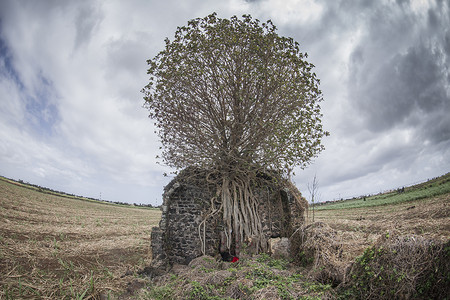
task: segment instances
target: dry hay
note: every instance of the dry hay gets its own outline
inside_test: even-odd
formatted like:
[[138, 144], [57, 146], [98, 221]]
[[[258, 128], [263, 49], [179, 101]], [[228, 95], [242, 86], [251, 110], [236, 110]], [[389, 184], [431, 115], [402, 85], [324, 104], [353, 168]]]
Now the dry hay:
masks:
[[365, 249], [377, 240], [377, 238], [389, 230], [395, 229], [402, 235], [417, 234], [432, 239], [439, 239], [445, 241], [450, 237], [450, 194], [446, 194], [435, 197], [424, 199], [393, 205], [388, 205], [373, 207], [367, 207], [346, 209], [326, 210], [316, 210], [315, 215], [315, 220], [325, 222], [336, 230], [360, 235], [363, 234], [371, 235], [370, 241], [367, 241]]
[[226, 295], [232, 299], [252, 299], [250, 294], [250, 290], [252, 289], [254, 285], [252, 280], [244, 278], [239, 278], [239, 279], [231, 283], [231, 284], [226, 290]]
[[226, 280], [227, 278], [231, 278], [234, 276], [232, 272], [228, 270], [221, 270], [214, 272], [214, 276], [211, 276], [206, 280], [206, 284], [210, 285], [214, 285], [217, 286], [223, 284]]
[[278, 291], [276, 287], [274, 286], [269, 286], [255, 292], [252, 299], [257, 300], [281, 300], [282, 298], [278, 295]]
[[387, 233], [372, 246], [367, 249], [353, 264], [341, 288], [349, 294], [358, 299], [421, 299], [425, 297], [431, 299], [442, 299], [450, 295], [450, 240], [446, 242], [428, 239], [416, 235], [401, 236], [391, 233]]
[[160, 211], [110, 205], [49, 195], [14, 185], [0, 180], [0, 299], [17, 299], [28, 298], [51, 299], [67, 299], [79, 297], [84, 294], [85, 298], [95, 299], [101, 296], [119, 294], [128, 288], [128, 283], [138, 269], [151, 261], [149, 233], [151, 225], [159, 221]]
[[213, 269], [217, 268], [217, 263], [214, 257], [206, 255], [195, 258], [191, 261], [188, 266], [192, 268], [196, 268], [198, 267], [206, 269]]
[[[211, 297], [221, 297], [220, 291], [215, 287], [224, 286], [227, 281], [240, 279], [238, 275], [234, 272], [224, 269], [229, 264], [222, 264], [216, 261], [213, 257], [207, 256], [201, 256], [191, 261], [189, 266], [177, 264], [173, 265], [170, 272], [165, 272], [159, 276], [153, 277], [151, 287], [149, 293], [150, 298], [154, 297], [160, 299], [162, 291], [167, 288], [171, 291], [167, 294], [163, 296], [168, 299], [201, 299], [207, 295]], [[241, 296], [246, 295], [241, 292], [239, 285], [234, 286], [230, 284], [227, 288], [227, 295], [231, 295], [240, 296], [235, 298], [244, 299]]]
[[199, 258], [193, 266], [176, 265], [168, 272], [152, 280], [143, 298], [148, 299], [242, 299], [246, 300], [257, 299], [298, 299], [302, 297], [319, 297], [323, 299], [332, 299], [333, 291], [327, 286], [323, 286], [311, 281], [304, 282], [305, 274], [298, 273], [299, 269], [304, 272], [304, 268], [288, 268], [281, 265], [279, 260], [274, 260], [266, 255], [255, 255], [257, 256], [242, 258], [236, 263], [229, 263], [216, 261], [216, 269], [209, 269], [211, 257], [206, 257], [207, 266], [204, 257]]
[[316, 280], [323, 283], [330, 283], [335, 286], [342, 282], [346, 263], [343, 259], [343, 247], [337, 232], [323, 222], [317, 222], [306, 226], [301, 227], [290, 237], [291, 247], [291, 254], [296, 264], [303, 266], [311, 266], [310, 275]]

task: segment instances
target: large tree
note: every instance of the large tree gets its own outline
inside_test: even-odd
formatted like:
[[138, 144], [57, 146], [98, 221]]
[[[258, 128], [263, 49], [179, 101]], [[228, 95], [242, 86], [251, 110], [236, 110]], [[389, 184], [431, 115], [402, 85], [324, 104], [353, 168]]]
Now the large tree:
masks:
[[221, 211], [229, 235], [240, 241], [247, 237], [258, 240], [260, 245], [264, 248], [261, 225], [257, 211], [257, 201], [252, 192], [252, 185], [261, 173], [267, 172], [287, 176], [295, 166], [305, 167], [323, 148], [321, 138], [328, 133], [322, 129], [319, 103], [322, 99], [318, 78], [312, 71], [313, 65], [304, 59], [308, 56], [300, 52], [298, 43], [291, 38], [279, 36], [272, 21], [261, 23], [247, 15], [242, 18], [221, 19], [213, 14], [206, 17], [192, 20], [185, 26], [177, 28], [173, 41], [166, 39], [165, 49], [152, 59], [148, 60], [150, 81], [143, 89], [146, 106], [150, 111], [150, 117], [154, 119], [163, 145], [163, 158], [166, 164], [179, 169], [189, 166], [198, 166], [212, 171], [218, 188], [216, 196], [221, 205], [210, 213]]

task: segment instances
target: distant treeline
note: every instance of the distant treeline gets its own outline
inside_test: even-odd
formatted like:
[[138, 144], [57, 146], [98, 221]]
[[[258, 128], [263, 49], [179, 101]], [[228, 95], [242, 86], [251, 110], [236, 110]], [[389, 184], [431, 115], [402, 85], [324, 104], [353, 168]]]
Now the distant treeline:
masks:
[[0, 178], [11, 183], [44, 193], [63, 197], [77, 199], [87, 201], [93, 201], [102, 203], [106, 203], [127, 206], [131, 206], [151, 208], [158, 208], [161, 206], [154, 206], [150, 204], [142, 204], [132, 203], [134, 204], [118, 201], [114, 201], [98, 199], [90, 197], [80, 196], [73, 194], [55, 190], [49, 188], [26, 182], [20, 179], [17, 181], [0, 175]]

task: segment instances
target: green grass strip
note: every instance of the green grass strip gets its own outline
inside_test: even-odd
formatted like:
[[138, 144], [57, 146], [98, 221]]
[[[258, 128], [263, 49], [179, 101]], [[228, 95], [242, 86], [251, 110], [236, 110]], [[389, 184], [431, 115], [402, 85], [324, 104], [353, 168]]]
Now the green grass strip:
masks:
[[377, 206], [397, 204], [417, 200], [428, 198], [450, 193], [450, 181], [447, 180], [434, 183], [427, 186], [422, 185], [420, 188], [414, 189], [406, 189], [406, 191], [402, 193], [392, 192], [374, 196], [363, 198], [348, 200], [340, 202], [327, 204], [315, 207], [316, 210], [346, 209], [353, 208], [372, 207]]

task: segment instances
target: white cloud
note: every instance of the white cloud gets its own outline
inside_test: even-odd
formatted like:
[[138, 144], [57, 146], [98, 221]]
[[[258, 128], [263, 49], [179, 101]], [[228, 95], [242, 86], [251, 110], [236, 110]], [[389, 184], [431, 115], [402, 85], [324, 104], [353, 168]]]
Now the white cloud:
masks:
[[309, 24], [316, 22], [320, 19], [324, 11], [324, 5], [318, 1], [312, 0], [263, 0], [258, 2], [258, 8], [263, 15], [270, 15], [272, 20], [281, 26], [289, 24], [291, 26]]
[[[188, 20], [215, 12], [223, 18], [248, 13], [262, 21], [272, 19], [279, 29], [278, 34], [293, 37], [310, 56], [308, 60], [315, 64], [325, 101], [322, 105], [325, 129], [331, 131], [331, 136], [324, 139], [326, 149], [308, 169], [298, 172], [295, 180], [305, 194], [307, 182], [317, 173], [322, 189], [322, 200], [372, 191], [412, 182], [445, 173], [449, 167], [449, 122], [446, 116], [449, 106], [450, 85], [448, 80], [450, 55], [448, 3], [439, 1], [394, 3], [389, 1], [350, 3], [346, 1], [276, 0], [246, 1], [232, 0], [215, 3], [194, 0], [154, 2], [137, 1], [80, 1], [74, 2], [52, 1], [1, 1], [0, 6], [0, 142], [0, 174], [26, 180], [70, 192], [91, 196], [123, 201], [155, 203], [161, 199], [162, 187], [170, 180], [161, 176], [170, 170], [157, 164], [155, 159], [160, 146], [153, 127], [153, 121], [148, 119], [140, 90], [147, 82], [146, 61], [163, 49], [165, 37], [172, 38], [177, 27], [185, 25]], [[404, 105], [405, 97], [414, 97], [415, 93], [407, 93], [412, 80], [395, 68], [409, 66], [421, 76], [433, 76], [434, 87], [415, 78], [416, 83], [429, 88], [423, 97], [400, 111], [404, 119], [386, 118], [388, 112]], [[404, 90], [391, 89], [400, 84], [404, 84]], [[384, 98], [396, 94], [391, 103]], [[424, 58], [421, 66], [416, 57]]]

